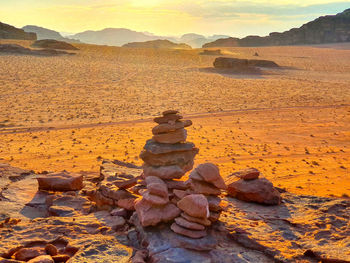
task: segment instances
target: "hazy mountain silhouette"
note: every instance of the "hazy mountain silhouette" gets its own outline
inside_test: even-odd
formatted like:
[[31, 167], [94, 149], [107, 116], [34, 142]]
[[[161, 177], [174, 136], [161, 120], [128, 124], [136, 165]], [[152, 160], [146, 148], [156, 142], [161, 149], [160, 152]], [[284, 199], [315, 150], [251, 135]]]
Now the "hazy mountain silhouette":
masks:
[[78, 39], [83, 42], [93, 44], [119, 46], [132, 42], [141, 42], [154, 40], [161, 39], [169, 39], [167, 37], [163, 37], [152, 35], [147, 33], [138, 32], [123, 28], [108, 28], [98, 31], [91, 31], [93, 30], [86, 31], [70, 36], [71, 38]]
[[203, 45], [210, 42], [214, 41], [220, 38], [223, 38], [228, 37], [230, 36], [222, 35], [215, 35], [207, 37], [206, 37], [203, 35], [201, 35], [193, 33], [187, 33], [180, 37], [178, 41], [181, 42], [185, 43], [195, 48], [199, 48]]
[[50, 39], [68, 42], [74, 43], [81, 42], [78, 40], [72, 39], [63, 37], [59, 32], [45, 28], [33, 25], [28, 25], [21, 28], [26, 32], [32, 32], [36, 33], [38, 41], [39, 40], [46, 39]]

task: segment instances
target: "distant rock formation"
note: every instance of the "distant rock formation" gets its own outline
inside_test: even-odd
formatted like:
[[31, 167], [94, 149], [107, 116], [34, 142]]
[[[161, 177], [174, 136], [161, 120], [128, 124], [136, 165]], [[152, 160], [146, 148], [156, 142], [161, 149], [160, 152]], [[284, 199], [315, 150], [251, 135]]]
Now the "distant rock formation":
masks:
[[37, 37], [38, 40], [47, 39], [51, 39], [68, 42], [69, 43], [80, 43], [80, 41], [75, 39], [66, 38], [62, 36], [59, 32], [45, 28], [37, 26], [32, 25], [28, 25], [21, 28], [26, 32], [31, 32], [36, 33]]
[[191, 46], [187, 45], [188, 44], [180, 43], [181, 44], [174, 43], [168, 40], [151, 40], [153, 41], [139, 42], [134, 42], [123, 45], [123, 47], [138, 48], [147, 48], [166, 49], [191, 49]]
[[343, 12], [336, 15], [323, 16], [318, 18], [315, 20], [305, 24], [299, 28], [294, 28], [288, 31], [281, 33], [274, 32], [269, 34], [269, 36], [262, 37], [258, 36], [249, 36], [241, 39], [237, 38], [233, 38], [219, 39], [213, 42], [203, 45], [203, 48], [216, 47], [263, 46], [299, 45], [310, 44], [338, 43], [341, 42], [350, 42], [350, 9], [348, 9]]
[[51, 39], [45, 39], [43, 40], [39, 40], [35, 41], [32, 45], [32, 47], [39, 48], [55, 49], [70, 50], [77, 50], [79, 49], [70, 44], [62, 41], [59, 41]]
[[200, 53], [198, 54], [203, 55], [211, 55], [215, 56], [222, 55], [221, 50], [219, 49], [215, 50], [204, 50]]
[[219, 57], [217, 58], [216, 58], [213, 64], [215, 68], [222, 69], [231, 69], [238, 72], [242, 71], [246, 71], [255, 70], [255, 69], [260, 67], [267, 68], [277, 68], [280, 66], [273, 61], [265, 60], [255, 60], [243, 59], [224, 57]]
[[220, 38], [226, 38], [230, 36], [220, 35], [215, 35], [207, 37], [205, 37], [205, 36], [193, 33], [187, 33], [189, 34], [185, 34], [178, 39], [179, 42], [182, 42], [187, 44], [195, 48], [199, 48], [203, 46], [205, 44], [216, 40]]
[[0, 44], [0, 54], [2, 53], [7, 54], [26, 55], [46, 56], [68, 55], [74, 55], [74, 53], [69, 53], [64, 51], [60, 51], [52, 49], [48, 49], [34, 50], [18, 45], [14, 44]]
[[28, 33], [21, 29], [19, 29], [10, 25], [6, 24], [0, 22], [0, 39], [10, 39], [29, 40], [35, 40], [37, 39], [37, 35], [34, 33]]

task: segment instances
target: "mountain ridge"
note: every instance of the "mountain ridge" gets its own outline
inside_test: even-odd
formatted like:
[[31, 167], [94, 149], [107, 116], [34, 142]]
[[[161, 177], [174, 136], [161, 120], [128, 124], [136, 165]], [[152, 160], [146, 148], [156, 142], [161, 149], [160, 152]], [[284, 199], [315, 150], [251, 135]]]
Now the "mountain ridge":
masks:
[[38, 40], [49, 39], [57, 40], [62, 41], [73, 43], [80, 43], [80, 41], [78, 40], [67, 38], [62, 36], [59, 32], [46, 28], [34, 25], [27, 25], [23, 27], [22, 26], [22, 30], [29, 33], [30, 32], [36, 33], [37, 37]]
[[248, 36], [244, 38], [222, 38], [212, 42], [203, 45], [202, 48], [219, 47], [233, 47], [272, 46], [295, 45], [318, 44], [350, 42], [350, 8], [340, 13], [333, 15], [322, 16], [314, 20], [304, 24], [298, 28], [293, 28], [287, 31], [281, 32], [273, 32], [268, 35], [263, 37], [259, 36]]

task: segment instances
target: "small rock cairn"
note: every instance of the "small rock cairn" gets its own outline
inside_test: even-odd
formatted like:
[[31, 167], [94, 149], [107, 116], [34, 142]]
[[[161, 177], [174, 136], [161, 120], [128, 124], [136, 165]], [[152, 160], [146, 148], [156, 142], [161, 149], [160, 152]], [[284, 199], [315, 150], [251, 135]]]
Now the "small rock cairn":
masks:
[[192, 170], [194, 163], [194, 158], [198, 151], [194, 144], [186, 141], [187, 133], [184, 128], [193, 124], [190, 120], [182, 120], [182, 116], [176, 111], [170, 110], [162, 113], [162, 116], [153, 119], [158, 125], [152, 129], [153, 138], [147, 141], [139, 157], [144, 161], [143, 170], [143, 174], [145, 189], [141, 189], [139, 192], [142, 197], [135, 201], [135, 208], [142, 226], [148, 226], [155, 225], [161, 222], [169, 222], [175, 220], [170, 227], [175, 233], [192, 238], [201, 238], [207, 235], [206, 228], [218, 219], [222, 210], [220, 205], [221, 199], [217, 196], [221, 194], [221, 189], [227, 189], [224, 181], [220, 175], [218, 167], [210, 163], [205, 163], [200, 165], [190, 173], [189, 179], [185, 182], [180, 180], [186, 172]]
[[145, 180], [146, 189], [140, 190], [142, 197], [135, 202], [135, 208], [142, 226], [146, 226], [155, 225], [161, 222], [168, 222], [180, 215], [181, 211], [176, 205], [177, 201], [175, 194], [176, 190], [186, 190], [187, 186], [185, 182], [177, 180], [181, 178], [186, 172], [192, 170], [194, 163], [194, 157], [199, 151], [192, 142], [186, 142], [187, 136], [187, 132], [184, 128], [192, 125], [191, 120], [182, 120], [182, 116], [178, 114], [178, 111], [169, 110], [162, 113], [162, 116], [153, 119], [158, 124], [152, 130], [153, 138], [147, 141], [140, 156], [144, 162], [142, 175]]
[[[220, 205], [221, 198], [217, 196], [221, 194], [221, 189], [227, 189], [224, 181], [220, 175], [218, 167], [211, 163], [205, 163], [200, 165], [190, 173], [189, 179], [186, 183], [191, 188], [186, 191], [182, 191], [183, 198], [177, 202], [178, 207], [182, 210], [181, 216], [176, 218], [174, 223], [171, 225], [171, 229], [176, 233], [193, 238], [200, 238], [207, 235], [206, 228], [219, 219], [222, 208]], [[175, 193], [181, 198], [179, 191]]]

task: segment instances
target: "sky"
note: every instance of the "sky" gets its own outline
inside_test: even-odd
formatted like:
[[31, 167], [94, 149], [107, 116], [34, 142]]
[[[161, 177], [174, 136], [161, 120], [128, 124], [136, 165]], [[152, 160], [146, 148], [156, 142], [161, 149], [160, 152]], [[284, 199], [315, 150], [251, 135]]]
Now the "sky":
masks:
[[264, 0], [238, 0], [234, 1], [222, 0], [86, 0], [0, 0], [0, 21], [18, 27], [22, 27], [26, 25], [36, 25], [62, 32], [76, 33], [88, 30], [99, 30], [105, 28], [128, 28], [132, 30], [143, 32], [151, 32], [157, 35], [168, 36], [175, 36], [193, 32], [205, 35], [222, 34], [237, 37], [243, 37], [249, 35], [266, 35], [272, 32], [280, 32], [299, 26], [320, 16], [336, 14], [350, 7], [350, 1], [314, 0], [282, 0], [278, 1]]

